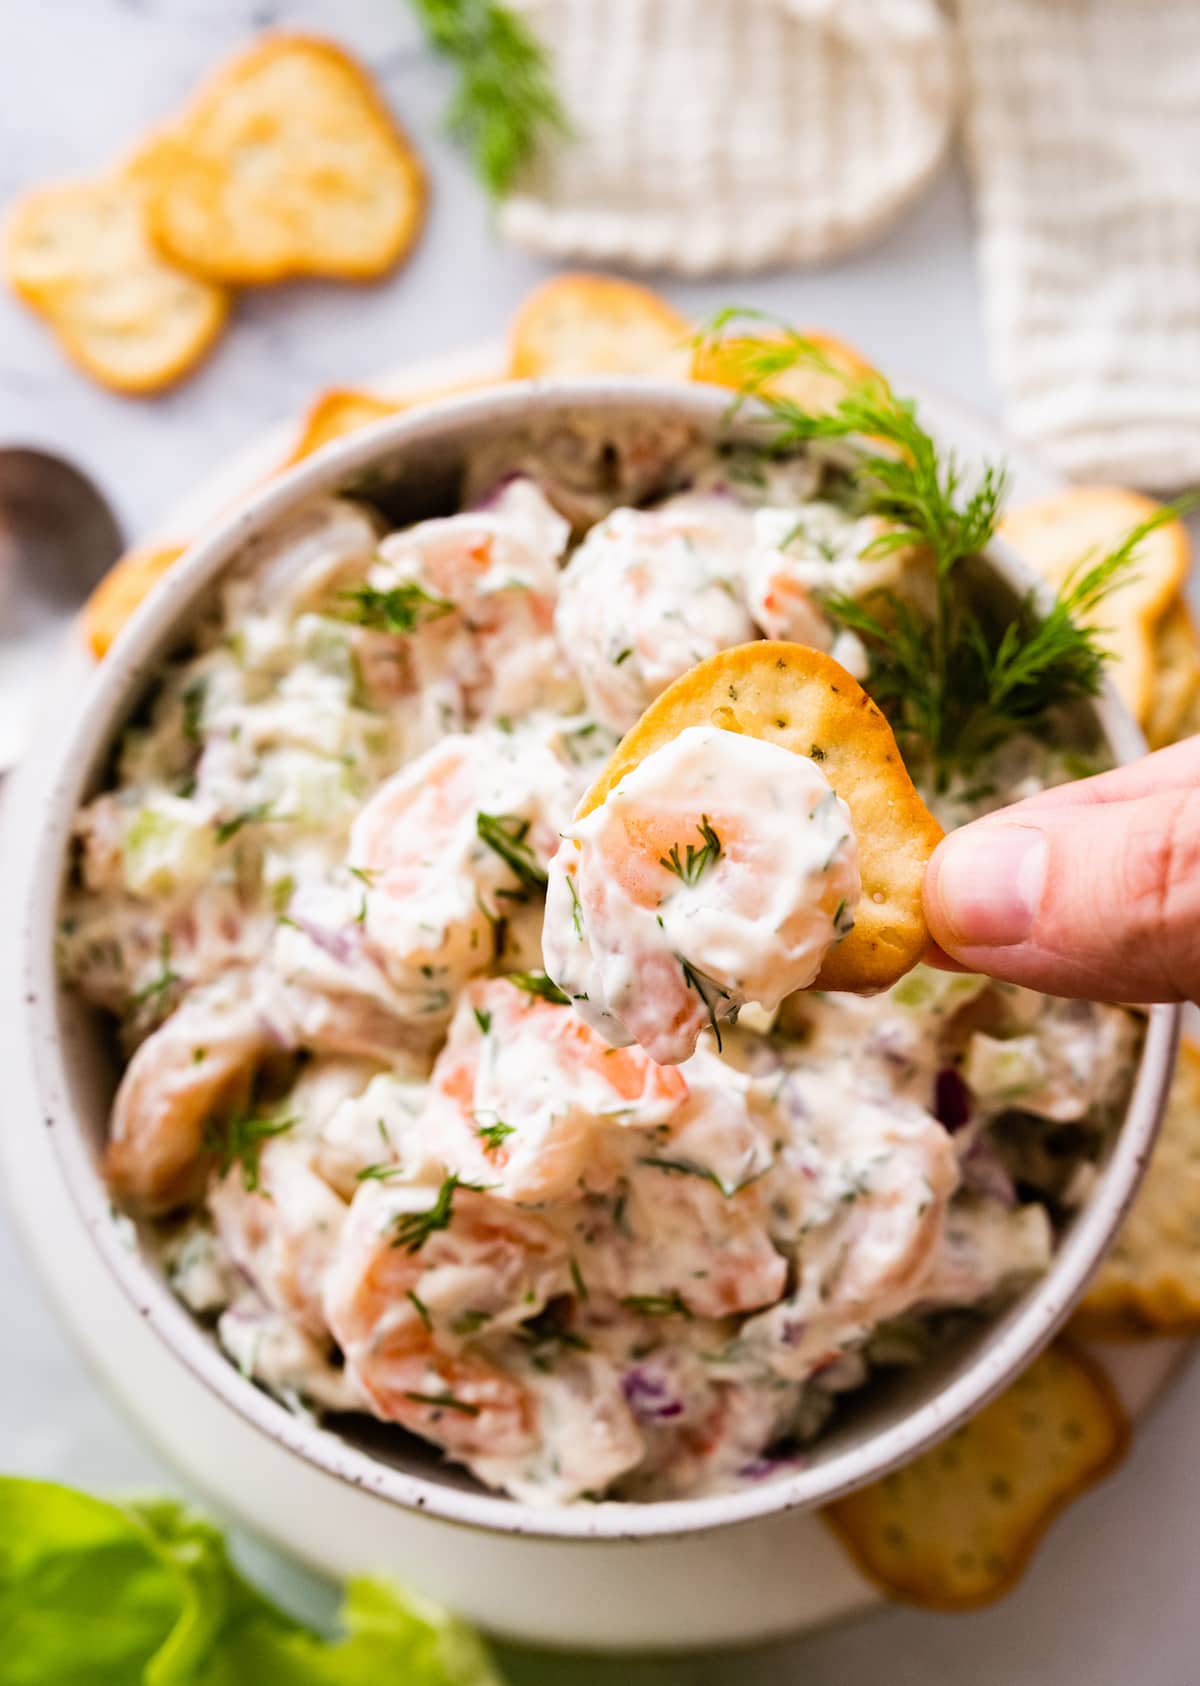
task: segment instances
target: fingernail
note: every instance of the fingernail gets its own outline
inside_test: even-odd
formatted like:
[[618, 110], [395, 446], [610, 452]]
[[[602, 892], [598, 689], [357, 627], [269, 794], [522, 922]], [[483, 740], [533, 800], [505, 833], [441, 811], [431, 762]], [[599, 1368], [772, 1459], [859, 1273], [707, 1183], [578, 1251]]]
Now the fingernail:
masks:
[[1023, 826], [980, 824], [950, 835], [940, 847], [934, 893], [946, 931], [937, 934], [945, 947], [949, 939], [954, 947], [1007, 947], [1029, 938], [1045, 881], [1047, 846], [1043, 832]]

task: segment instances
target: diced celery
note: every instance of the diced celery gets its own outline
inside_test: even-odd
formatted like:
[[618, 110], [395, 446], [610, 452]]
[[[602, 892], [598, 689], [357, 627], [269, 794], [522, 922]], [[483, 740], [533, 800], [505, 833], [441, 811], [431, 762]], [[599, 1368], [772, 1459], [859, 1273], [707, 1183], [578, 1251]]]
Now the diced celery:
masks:
[[188, 801], [163, 792], [133, 814], [125, 826], [121, 846], [122, 868], [126, 888], [134, 895], [160, 897], [178, 894], [201, 884], [214, 870], [216, 849], [213, 831], [199, 811]]
[[1012, 1102], [1034, 1093], [1044, 1086], [1047, 1078], [1046, 1063], [1036, 1037], [1028, 1035], [1002, 1040], [977, 1031], [970, 1039], [964, 1071], [965, 1079], [972, 1091], [983, 1101]]

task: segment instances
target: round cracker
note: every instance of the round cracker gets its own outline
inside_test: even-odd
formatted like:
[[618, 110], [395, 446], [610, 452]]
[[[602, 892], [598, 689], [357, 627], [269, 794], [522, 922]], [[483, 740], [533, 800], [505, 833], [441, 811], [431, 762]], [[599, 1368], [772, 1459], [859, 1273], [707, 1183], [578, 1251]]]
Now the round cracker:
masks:
[[1075, 1317], [1074, 1330], [1088, 1337], [1126, 1338], [1156, 1334], [1191, 1335], [1200, 1331], [1200, 1045], [1187, 1040], [1180, 1045], [1179, 1059], [1161, 1130], [1141, 1188]]
[[212, 349], [224, 326], [231, 306], [228, 292], [175, 267], [156, 250], [147, 233], [145, 193], [140, 165], [138, 161], [102, 177], [37, 189], [23, 196], [11, 209], [4, 232], [3, 270], [14, 290], [48, 323], [68, 356], [90, 376], [111, 389], [133, 396], [156, 394], [186, 374]]
[[690, 359], [690, 324], [650, 288], [614, 277], [584, 273], [571, 273], [553, 277], [529, 295], [516, 315], [510, 331], [510, 374], [515, 378], [620, 374], [643, 375], [686, 375]]
[[144, 545], [128, 551], [114, 565], [91, 593], [82, 612], [82, 624], [85, 638], [93, 654], [99, 658], [105, 656], [126, 623], [151, 590], [187, 548], [182, 545]]
[[[791, 401], [810, 414], [818, 415], [834, 411], [850, 389], [881, 377], [854, 347], [836, 337], [817, 330], [807, 330], [799, 336], [813, 347], [824, 363], [802, 359], [763, 382], [762, 391]], [[746, 357], [749, 347], [759, 348], [762, 342], [733, 336], [713, 343], [701, 343], [694, 348], [691, 379], [740, 391], [746, 387]]]
[[1150, 749], [1163, 747], [1186, 735], [1200, 695], [1200, 636], [1186, 602], [1180, 597], [1167, 608], [1154, 631], [1154, 666], [1151, 703], [1143, 725]]
[[[1089, 622], [1104, 631], [1100, 642], [1111, 656], [1111, 677], [1126, 706], [1143, 725], [1153, 705], [1154, 626], [1183, 586], [1190, 566], [1191, 546], [1185, 526], [1172, 520], [1147, 535], [1137, 547], [1132, 568], [1090, 613]], [[1131, 529], [1155, 515], [1161, 506], [1144, 495], [1118, 487], [1074, 487], [1008, 511], [997, 530], [1056, 590], [1082, 565], [1093, 563], [1120, 546]]]
[[856, 680], [830, 656], [806, 646], [782, 641], [762, 640], [722, 651], [690, 670], [660, 695], [627, 734], [578, 808], [578, 818], [595, 809], [627, 773], [689, 726], [709, 725], [759, 738], [813, 759], [849, 807], [856, 837], [863, 890], [851, 933], [828, 952], [813, 988], [871, 993], [891, 986], [920, 959], [930, 939], [921, 900], [926, 864], [943, 833], [912, 784], [888, 721]]
[[202, 85], [180, 120], [149, 149], [144, 165], [151, 235], [163, 253], [195, 274], [234, 285], [261, 285], [304, 275], [368, 281], [389, 272], [413, 247], [424, 216], [426, 185], [420, 161], [368, 73], [355, 59], [327, 39], [297, 34], [269, 34], [235, 56]]

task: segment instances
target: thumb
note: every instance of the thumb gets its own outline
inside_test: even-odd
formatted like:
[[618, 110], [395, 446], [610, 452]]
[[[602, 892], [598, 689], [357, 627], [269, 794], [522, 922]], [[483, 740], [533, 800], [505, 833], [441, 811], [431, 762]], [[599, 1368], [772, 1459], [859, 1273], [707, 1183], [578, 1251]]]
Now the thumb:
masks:
[[1127, 800], [1063, 806], [1020, 804], [947, 835], [930, 861], [925, 882], [925, 909], [931, 932], [944, 953], [968, 968], [1052, 994], [1134, 1002], [1193, 999], [1200, 995], [1200, 787], [1165, 790]]

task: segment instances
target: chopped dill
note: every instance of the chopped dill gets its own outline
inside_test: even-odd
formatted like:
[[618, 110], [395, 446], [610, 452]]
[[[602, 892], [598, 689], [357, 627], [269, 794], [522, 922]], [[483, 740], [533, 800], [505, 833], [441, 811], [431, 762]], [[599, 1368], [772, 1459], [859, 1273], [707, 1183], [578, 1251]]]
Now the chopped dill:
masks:
[[432, 595], [415, 582], [406, 582], [398, 586], [386, 589], [378, 589], [366, 584], [339, 592], [338, 599], [346, 606], [337, 618], [373, 629], [400, 634], [408, 634], [453, 612], [455, 605], [449, 600]]
[[694, 886], [707, 868], [719, 858], [722, 852], [720, 839], [711, 825], [707, 815], [703, 815], [697, 829], [702, 841], [700, 847], [688, 842], [684, 858], [680, 857], [680, 845], [673, 844], [667, 856], [660, 857], [659, 864], [675, 875], [686, 885]]
[[130, 997], [126, 1005], [126, 1014], [131, 1016], [148, 1003], [153, 1001], [157, 1010], [162, 1007], [173, 988], [184, 980], [171, 968], [171, 939], [168, 933], [162, 932], [159, 941], [159, 972], [156, 977]]
[[404, 1397], [409, 1400], [426, 1406], [432, 1409], [450, 1409], [471, 1417], [479, 1417], [481, 1407], [460, 1399], [451, 1393], [427, 1394], [417, 1391], [404, 1391]]
[[423, 1301], [414, 1290], [408, 1290], [406, 1296], [416, 1311], [418, 1316], [426, 1329], [432, 1331], [433, 1326], [431, 1317], [427, 1307]]
[[481, 1034], [486, 1036], [490, 1032], [492, 1023], [492, 1015], [490, 1011], [476, 1007], [472, 1011]]
[[466, 1182], [451, 1172], [443, 1181], [431, 1206], [425, 1210], [399, 1214], [394, 1222], [392, 1246], [403, 1247], [410, 1255], [418, 1252], [434, 1233], [449, 1228], [452, 1219], [454, 1194], [459, 1187], [481, 1193], [483, 1185]]
[[496, 815], [479, 811], [476, 817], [476, 832], [481, 841], [504, 861], [524, 888], [533, 891], [545, 889], [548, 879], [547, 872], [538, 861], [531, 847], [526, 840], [530, 829], [530, 821], [513, 815]]
[[241, 1165], [242, 1183], [246, 1192], [257, 1192], [260, 1184], [260, 1154], [264, 1142], [287, 1133], [300, 1121], [296, 1117], [278, 1118], [251, 1115], [231, 1118], [223, 1124], [213, 1121], [206, 1125], [203, 1138], [203, 1149], [217, 1156], [219, 1177], [225, 1177], [236, 1163]]
[[[686, 985], [696, 991], [704, 1005], [716, 1041], [718, 1052], [722, 1051], [723, 1045], [716, 1009], [716, 1002], [730, 1000], [730, 994], [714, 980], [693, 966], [682, 955], [677, 955]], [[709, 990], [713, 992], [712, 996], [708, 995]]]
[[677, 1290], [667, 1295], [635, 1295], [623, 1297], [619, 1302], [622, 1306], [643, 1316], [656, 1317], [678, 1315], [690, 1320], [693, 1314]]
[[584, 935], [581, 904], [575, 884], [574, 877], [568, 874], [566, 879], [572, 903], [572, 925], [578, 940], [583, 941]]
[[507, 1138], [515, 1133], [515, 1127], [498, 1118], [492, 1123], [485, 1126], [476, 1125], [476, 1134], [483, 1144], [485, 1153], [494, 1153]]
[[222, 845], [229, 841], [248, 825], [262, 823], [276, 817], [273, 813], [273, 803], [263, 802], [251, 806], [218, 823], [216, 829], [216, 843]]
[[569, 1005], [569, 997], [543, 972], [515, 971], [506, 975], [506, 981], [527, 993], [557, 1005]]

